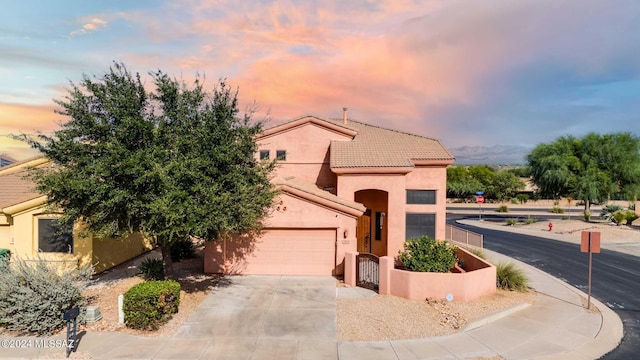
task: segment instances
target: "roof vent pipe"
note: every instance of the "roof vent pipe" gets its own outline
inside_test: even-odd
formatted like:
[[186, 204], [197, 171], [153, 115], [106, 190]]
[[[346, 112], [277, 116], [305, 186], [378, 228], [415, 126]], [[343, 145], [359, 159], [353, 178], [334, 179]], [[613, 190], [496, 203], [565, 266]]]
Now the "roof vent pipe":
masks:
[[346, 125], [347, 123], [347, 114], [348, 108], [344, 107], [343, 108], [343, 124]]

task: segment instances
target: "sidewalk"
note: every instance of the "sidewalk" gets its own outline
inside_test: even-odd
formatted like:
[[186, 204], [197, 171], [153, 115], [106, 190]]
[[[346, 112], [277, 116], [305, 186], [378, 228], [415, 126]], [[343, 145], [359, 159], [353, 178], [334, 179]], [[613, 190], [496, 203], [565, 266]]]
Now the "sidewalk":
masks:
[[[270, 337], [240, 338], [232, 342], [222, 342], [219, 337], [184, 337], [179, 334], [166, 338], [154, 338], [138, 337], [122, 333], [84, 333], [79, 341], [78, 353], [73, 353], [70, 358], [85, 359], [171, 359], [194, 358], [208, 359], [213, 352], [221, 356], [214, 358], [273, 359], [493, 359], [596, 359], [614, 349], [621, 340], [623, 333], [622, 323], [617, 315], [605, 305], [592, 298], [592, 303], [600, 312], [587, 311], [583, 305], [586, 294], [551, 276], [528, 265], [485, 249], [486, 256], [493, 262], [510, 261], [515, 263], [527, 273], [538, 295], [534, 305], [506, 310], [468, 324], [459, 334], [421, 339], [365, 342], [348, 342], [323, 339], [305, 343], [295, 339], [282, 339], [279, 343]], [[64, 349], [60, 347], [35, 347], [37, 338], [1, 338], [0, 358], [64, 358]], [[367, 294], [357, 293], [351, 296], [367, 296]], [[7, 347], [13, 339], [14, 348]], [[50, 339], [63, 339], [62, 335]], [[523, 229], [509, 228], [515, 232]], [[491, 223], [482, 226], [496, 226]]]

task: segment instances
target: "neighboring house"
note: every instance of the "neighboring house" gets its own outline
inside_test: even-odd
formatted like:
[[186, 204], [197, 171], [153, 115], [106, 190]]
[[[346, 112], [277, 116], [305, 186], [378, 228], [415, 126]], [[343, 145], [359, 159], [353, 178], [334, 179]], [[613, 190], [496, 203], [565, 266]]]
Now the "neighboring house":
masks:
[[10, 165], [16, 162], [16, 160], [8, 156], [4, 155], [0, 155], [0, 167], [2, 167]]
[[345, 113], [343, 120], [331, 120], [307, 116], [266, 129], [257, 138], [258, 150], [257, 159], [278, 159], [274, 183], [281, 192], [271, 215], [265, 222], [262, 233], [211, 242], [205, 248], [205, 271], [212, 273], [333, 275], [343, 273], [345, 252], [352, 251], [371, 253], [380, 256], [396, 256], [403, 248], [404, 240], [426, 234], [433, 238], [444, 239], [446, 214], [446, 167], [454, 162], [454, 158], [439, 140], [410, 134], [349, 120]]
[[29, 168], [48, 165], [48, 160], [43, 157], [39, 157], [10, 165], [0, 169], [0, 249], [9, 249], [12, 253], [24, 258], [32, 258], [37, 254], [51, 261], [77, 263], [89, 262], [94, 265], [96, 272], [101, 272], [151, 249], [149, 241], [136, 234], [123, 239], [99, 239], [81, 230], [80, 226], [76, 224], [75, 229], [60, 229], [57, 220], [60, 214], [49, 212], [45, 206], [46, 197], [35, 191], [35, 183], [28, 178]]

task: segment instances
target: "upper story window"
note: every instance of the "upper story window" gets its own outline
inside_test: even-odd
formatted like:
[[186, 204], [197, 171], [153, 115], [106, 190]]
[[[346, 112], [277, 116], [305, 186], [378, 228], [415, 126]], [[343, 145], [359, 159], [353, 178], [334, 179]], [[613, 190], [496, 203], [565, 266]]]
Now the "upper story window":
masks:
[[286, 161], [286, 150], [277, 150], [276, 153], [276, 160], [285, 161]]
[[270, 158], [270, 154], [269, 150], [260, 150], [259, 152], [259, 156], [260, 160], [268, 160]]
[[436, 190], [407, 190], [407, 194], [406, 203], [409, 204], [436, 204]]
[[38, 218], [38, 252], [52, 252], [73, 253], [73, 231], [72, 226], [59, 224], [58, 220], [54, 218]]

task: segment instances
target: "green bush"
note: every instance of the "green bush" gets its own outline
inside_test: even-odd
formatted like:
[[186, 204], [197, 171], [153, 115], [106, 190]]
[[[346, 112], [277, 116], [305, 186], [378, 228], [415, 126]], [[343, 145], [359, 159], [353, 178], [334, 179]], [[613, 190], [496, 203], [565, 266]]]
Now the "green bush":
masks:
[[[60, 262], [51, 262], [39, 257], [27, 261], [14, 255], [12, 262], [0, 261], [0, 324], [12, 331], [41, 335], [50, 335], [65, 325], [62, 315], [66, 311], [77, 306], [82, 307], [85, 303], [82, 293], [90, 279], [94, 269], [90, 266], [86, 266], [79, 269], [75, 267], [68, 269], [63, 269]], [[85, 314], [81, 313], [79, 318], [81, 322]]]
[[528, 194], [517, 194], [516, 197], [519, 203], [524, 204], [528, 202], [529, 198]]
[[622, 210], [616, 210], [612, 215], [612, 219], [618, 226], [622, 225], [622, 223], [626, 218], [626, 213]]
[[583, 214], [584, 220], [588, 222], [590, 221], [591, 213], [590, 211], [584, 211]]
[[125, 315], [125, 323], [127, 327], [136, 329], [151, 330], [157, 330], [158, 327], [170, 320], [173, 314], [178, 312], [180, 297], [180, 284], [172, 280], [165, 281], [148, 281], [135, 285], [124, 294], [123, 310]]
[[170, 250], [172, 261], [176, 262], [182, 259], [193, 258], [195, 255], [192, 239], [185, 239], [183, 240], [177, 241], [171, 244]]
[[419, 272], [438, 272], [445, 273], [450, 271], [454, 266], [456, 262], [456, 255], [457, 247], [445, 241], [438, 241], [424, 235], [419, 238], [414, 238], [407, 240], [404, 244], [404, 252], [401, 252], [399, 257], [402, 264], [407, 270]]
[[638, 218], [638, 216], [633, 209], [629, 209], [631, 210], [627, 210], [625, 214], [626, 224], [628, 225], [632, 225], [633, 221], [637, 220]]
[[525, 273], [520, 269], [519, 269], [512, 263], [501, 263], [497, 265], [496, 272], [496, 284], [498, 288], [507, 290], [518, 291], [528, 291], [528, 286], [529, 280]]
[[512, 226], [518, 223], [517, 219], [511, 218], [510, 218], [506, 220], [506, 224], [510, 226]]
[[510, 201], [511, 204], [519, 204], [519, 202], [517, 198], [511, 198]]
[[140, 274], [145, 280], [164, 280], [165, 275], [164, 270], [163, 261], [160, 259], [154, 259], [148, 258], [144, 259], [138, 267]]
[[482, 259], [486, 259], [486, 256], [482, 248], [470, 247], [472, 248], [467, 249], [469, 252], [478, 257]]
[[508, 207], [506, 205], [502, 205], [495, 209], [496, 212], [505, 213], [509, 211]]
[[550, 209], [551, 214], [552, 213], [559, 214], [564, 214], [564, 212], [565, 212], [563, 208], [556, 206], [555, 206]]
[[536, 219], [529, 218], [525, 220], [524, 223], [528, 225], [531, 224], [538, 222], [536, 220]]
[[622, 206], [614, 204], [610, 204], [603, 207], [600, 212], [600, 216], [605, 220], [609, 222], [614, 222], [618, 223], [615, 218], [615, 213], [620, 211], [621, 213], [624, 209]]

